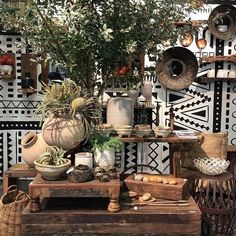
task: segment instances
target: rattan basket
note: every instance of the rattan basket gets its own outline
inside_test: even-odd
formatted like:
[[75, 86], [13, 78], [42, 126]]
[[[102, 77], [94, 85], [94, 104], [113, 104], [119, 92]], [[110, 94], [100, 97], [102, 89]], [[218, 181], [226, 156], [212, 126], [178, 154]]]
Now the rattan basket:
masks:
[[206, 157], [202, 158], [198, 158], [193, 161], [197, 169], [201, 172], [208, 175], [217, 175], [221, 174], [226, 171], [230, 163], [230, 162], [224, 159], [216, 158], [209, 158]]

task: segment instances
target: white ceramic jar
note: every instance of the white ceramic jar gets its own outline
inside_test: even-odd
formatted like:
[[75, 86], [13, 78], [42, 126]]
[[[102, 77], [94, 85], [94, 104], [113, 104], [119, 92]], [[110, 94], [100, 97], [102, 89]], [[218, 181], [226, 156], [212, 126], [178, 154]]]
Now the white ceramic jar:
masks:
[[79, 152], [81, 153], [76, 153], [75, 156], [75, 166], [77, 166], [81, 164], [81, 165], [85, 165], [89, 167], [91, 170], [93, 167], [93, 157], [92, 153], [86, 152]]

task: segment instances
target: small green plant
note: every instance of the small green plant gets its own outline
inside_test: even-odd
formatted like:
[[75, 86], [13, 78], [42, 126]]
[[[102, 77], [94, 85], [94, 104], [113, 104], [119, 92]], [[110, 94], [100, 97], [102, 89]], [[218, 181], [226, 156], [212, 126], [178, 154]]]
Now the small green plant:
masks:
[[117, 138], [109, 136], [106, 136], [99, 134], [95, 136], [92, 141], [93, 145], [93, 148], [96, 149], [101, 152], [105, 150], [109, 150], [113, 149], [116, 150], [120, 150], [122, 146], [122, 142]]
[[46, 151], [47, 152], [42, 153], [36, 161], [39, 164], [47, 165], [60, 166], [68, 162], [68, 159], [63, 158], [65, 153], [66, 152], [62, 149], [55, 146], [49, 146]]

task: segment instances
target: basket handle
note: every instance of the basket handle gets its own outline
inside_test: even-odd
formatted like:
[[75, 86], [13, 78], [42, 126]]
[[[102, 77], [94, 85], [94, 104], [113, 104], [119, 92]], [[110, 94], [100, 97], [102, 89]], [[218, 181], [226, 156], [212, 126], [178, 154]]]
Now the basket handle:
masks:
[[24, 192], [20, 192], [16, 197], [15, 202], [17, 202], [19, 197], [19, 196], [24, 195], [30, 200], [31, 199], [29, 195], [28, 194]]
[[7, 193], [11, 190], [17, 190], [17, 185], [12, 185], [8, 187], [7, 192]]

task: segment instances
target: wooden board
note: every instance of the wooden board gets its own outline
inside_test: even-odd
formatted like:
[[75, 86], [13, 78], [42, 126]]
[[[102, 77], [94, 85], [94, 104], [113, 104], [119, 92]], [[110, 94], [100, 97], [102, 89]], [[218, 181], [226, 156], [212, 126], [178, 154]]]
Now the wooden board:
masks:
[[142, 206], [136, 210], [132, 207], [121, 205], [121, 211], [117, 213], [110, 213], [105, 210], [103, 204], [108, 204], [100, 199], [94, 199], [92, 201], [88, 199], [81, 200], [71, 199], [67, 202], [57, 199], [51, 199], [51, 206], [49, 201], [42, 211], [37, 213], [30, 213], [28, 206], [23, 212], [22, 217], [22, 235], [26, 236], [41, 235], [55, 235], [59, 236], [72, 235], [150, 235], [168, 234], [175, 235], [200, 235], [201, 221], [201, 213], [198, 207], [191, 197], [188, 201], [189, 206], [185, 207]]
[[148, 192], [149, 193], [154, 197], [165, 199], [174, 200], [180, 200], [187, 199], [189, 196], [188, 185], [188, 181], [187, 179], [177, 178], [173, 178], [173, 176], [153, 175], [144, 174], [146, 175], [144, 176], [154, 176], [169, 180], [176, 180], [177, 184], [176, 185], [164, 184], [165, 183], [147, 182], [134, 180], [134, 175], [131, 175], [126, 178], [125, 177], [124, 184], [128, 191], [134, 191], [138, 193], [138, 195], [143, 195], [143, 194]]

